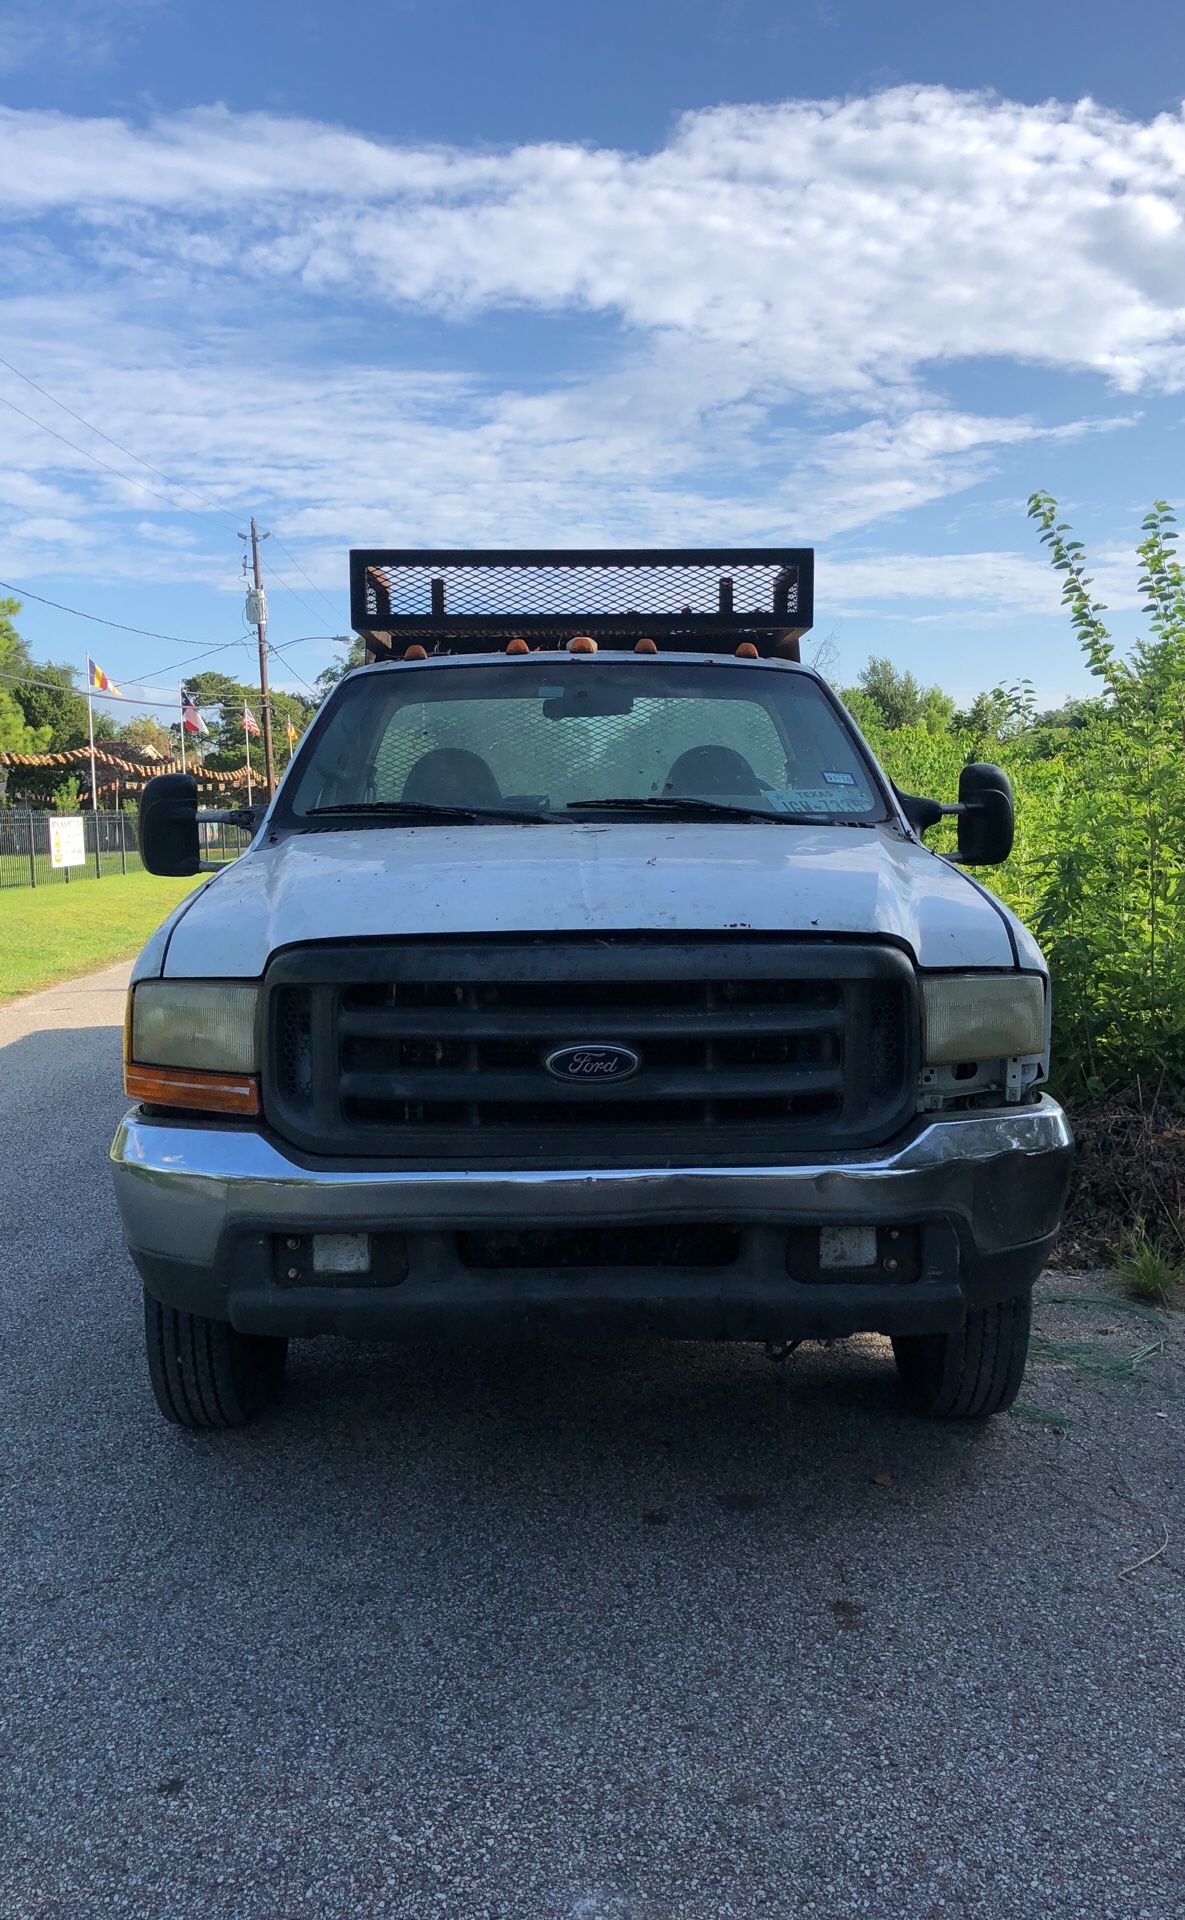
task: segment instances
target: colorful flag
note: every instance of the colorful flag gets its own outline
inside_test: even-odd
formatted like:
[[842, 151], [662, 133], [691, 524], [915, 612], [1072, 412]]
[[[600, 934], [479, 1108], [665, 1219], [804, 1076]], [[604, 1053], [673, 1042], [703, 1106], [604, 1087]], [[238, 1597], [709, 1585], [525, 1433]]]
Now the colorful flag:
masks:
[[118, 696], [119, 690], [106, 674], [91, 658], [87, 655], [88, 690], [106, 693]]
[[182, 724], [186, 732], [207, 736], [209, 729], [191, 695], [182, 687], [181, 695]]
[[286, 720], [286, 732], [287, 742], [290, 749], [295, 745], [297, 737], [297, 731], [290, 717]]
[[258, 737], [261, 732], [260, 726], [248, 707], [244, 707], [244, 728], [248, 737]]

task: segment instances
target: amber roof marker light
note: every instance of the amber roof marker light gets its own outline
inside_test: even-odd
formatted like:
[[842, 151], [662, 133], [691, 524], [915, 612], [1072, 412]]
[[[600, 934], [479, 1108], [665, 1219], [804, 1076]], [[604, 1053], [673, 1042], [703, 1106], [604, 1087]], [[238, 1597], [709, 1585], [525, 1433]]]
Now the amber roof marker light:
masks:
[[635, 654], [654, 655], [659, 651], [653, 639], [642, 637], [636, 641], [633, 650]]
[[598, 645], [595, 639], [588, 635], [581, 634], [575, 636], [569, 641], [567, 649], [571, 654], [581, 654], [590, 655], [598, 652]]
[[505, 650], [506, 654], [520, 656], [530, 653], [530, 649], [526, 640], [520, 636], [515, 635], [507, 643]]
[[755, 659], [760, 657], [758, 649], [752, 642], [742, 642], [735, 650], [736, 656], [747, 659], [751, 658]]

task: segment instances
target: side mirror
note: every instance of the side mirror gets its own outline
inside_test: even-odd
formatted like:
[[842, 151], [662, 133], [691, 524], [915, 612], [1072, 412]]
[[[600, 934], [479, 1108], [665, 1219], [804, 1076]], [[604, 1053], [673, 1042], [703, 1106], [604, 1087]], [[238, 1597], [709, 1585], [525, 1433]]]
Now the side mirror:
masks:
[[960, 863], [972, 866], [999, 864], [1008, 858], [1014, 841], [1014, 805], [1012, 787], [1007, 775], [1000, 767], [986, 763], [972, 763], [962, 769], [959, 782], [958, 855]]
[[894, 785], [894, 792], [910, 825], [922, 837], [930, 827], [937, 825], [950, 809], [931, 799], [904, 793]]
[[151, 778], [146, 784], [140, 801], [138, 835], [141, 855], [145, 869], [157, 875], [190, 876], [201, 870], [197, 816], [197, 786], [195, 778], [188, 774], [164, 774]]

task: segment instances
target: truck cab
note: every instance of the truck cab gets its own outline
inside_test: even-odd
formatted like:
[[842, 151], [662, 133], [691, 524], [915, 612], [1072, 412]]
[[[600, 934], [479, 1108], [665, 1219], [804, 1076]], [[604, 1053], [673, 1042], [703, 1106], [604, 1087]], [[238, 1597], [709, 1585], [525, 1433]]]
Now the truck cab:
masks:
[[[1007, 857], [1012, 798], [997, 768], [966, 768], [957, 803], [899, 795], [829, 686], [797, 657], [812, 598], [808, 550], [606, 554], [353, 554], [353, 617], [374, 658], [341, 682], [320, 708], [243, 856], [192, 894], [144, 948], [130, 984], [124, 1083], [133, 1102], [111, 1151], [127, 1247], [143, 1281], [149, 1374], [162, 1413], [183, 1426], [240, 1425], [280, 1391], [288, 1339], [329, 1333], [417, 1341], [635, 1335], [792, 1344], [874, 1330], [890, 1337], [905, 1394], [931, 1417], [982, 1418], [1011, 1404], [1024, 1371], [1031, 1291], [1059, 1227], [1072, 1149], [1066, 1117], [1048, 1093], [1048, 972], [1032, 935], [968, 869]], [[196, 788], [166, 775], [145, 792], [141, 848], [153, 871], [198, 871]], [[961, 861], [929, 850], [922, 836], [946, 811], [957, 815]]]

